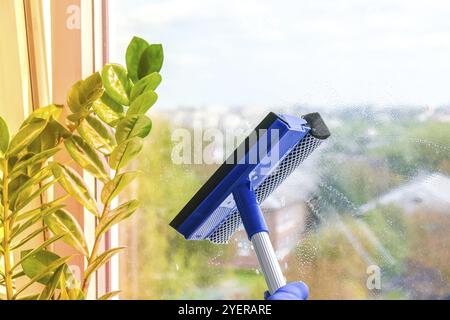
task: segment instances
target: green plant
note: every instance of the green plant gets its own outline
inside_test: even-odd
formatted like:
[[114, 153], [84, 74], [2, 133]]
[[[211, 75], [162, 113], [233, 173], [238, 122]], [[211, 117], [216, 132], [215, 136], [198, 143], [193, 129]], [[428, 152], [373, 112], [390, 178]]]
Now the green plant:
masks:
[[[102, 70], [75, 84], [67, 95], [68, 115], [62, 120], [63, 105], [50, 105], [34, 111], [24, 122], [18, 131], [11, 139], [6, 122], [0, 117], [0, 169], [1, 173], [0, 188], [1, 199], [0, 212], [0, 257], [4, 261], [0, 270], [0, 284], [5, 286], [7, 299], [83, 299], [87, 295], [91, 276], [122, 248], [115, 248], [99, 253], [99, 246], [105, 233], [113, 226], [133, 214], [139, 206], [137, 200], [131, 200], [111, 209], [111, 203], [137, 176], [138, 172], [127, 170], [127, 166], [141, 151], [144, 139], [151, 132], [152, 122], [145, 114], [153, 105], [158, 97], [155, 91], [161, 81], [160, 70], [163, 63], [162, 45], [148, 43], [142, 39], [134, 37], [128, 47], [126, 54], [126, 68], [118, 64], [106, 64]], [[65, 207], [65, 202], [69, 197], [74, 198], [98, 219], [92, 249], [88, 248], [82, 229], [75, 218]], [[75, 249], [86, 258], [87, 262], [81, 281], [76, 280], [67, 264], [72, 257], [60, 257], [51, 249], [56, 241], [62, 241]], [[52, 159], [60, 150], [66, 150], [75, 163], [98, 179], [103, 185], [100, 199], [95, 200], [79, 173], [69, 165]], [[46, 196], [46, 191], [58, 183], [67, 194], [49, 201]], [[25, 290], [35, 283], [44, 285], [31, 295], [24, 297]], [[22, 286], [15, 288], [15, 281], [23, 276], [29, 280]], [[43, 240], [27, 250], [31, 242], [35, 243], [41, 234]], [[112, 292], [101, 298], [109, 298], [118, 292]], [[13, 256], [19, 256], [18, 261], [14, 261]]]

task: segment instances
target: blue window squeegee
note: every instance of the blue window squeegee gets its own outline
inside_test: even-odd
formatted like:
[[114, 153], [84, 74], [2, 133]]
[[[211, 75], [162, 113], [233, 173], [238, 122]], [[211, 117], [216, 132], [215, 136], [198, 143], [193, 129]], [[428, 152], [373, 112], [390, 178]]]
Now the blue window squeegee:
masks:
[[312, 113], [299, 117], [269, 113], [255, 129], [229, 157], [200, 189], [173, 220], [170, 225], [183, 235], [187, 240], [209, 240], [214, 243], [227, 243], [234, 232], [243, 224], [249, 239], [252, 243], [269, 289], [270, 295], [286, 284], [269, 237], [269, 231], [260, 208], [260, 204], [326, 139], [331, 135], [321, 116], [317, 113]]

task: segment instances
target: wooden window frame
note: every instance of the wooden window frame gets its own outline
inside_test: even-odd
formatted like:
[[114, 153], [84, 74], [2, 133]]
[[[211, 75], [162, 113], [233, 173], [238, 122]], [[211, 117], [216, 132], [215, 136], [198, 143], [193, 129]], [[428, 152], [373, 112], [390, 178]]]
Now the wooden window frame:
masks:
[[[28, 48], [28, 58], [30, 73], [31, 98], [33, 109], [51, 103], [66, 105], [66, 94], [74, 83], [101, 69], [104, 64], [108, 62], [108, 0], [23, 0]], [[113, 290], [118, 290], [119, 277], [118, 266], [118, 258], [114, 258], [98, 271], [90, 284], [88, 299], [94, 299]], [[70, 198], [67, 202], [67, 208], [77, 219], [85, 233], [88, 246], [92, 247], [94, 241], [95, 227], [97, 222], [95, 217], [74, 200]], [[78, 167], [74, 166], [75, 170], [82, 175], [85, 181], [94, 193], [95, 197], [99, 198], [102, 186], [100, 182], [92, 176]], [[118, 231], [116, 227], [105, 235], [102, 247], [105, 251], [113, 245], [117, 247]], [[76, 255], [70, 263], [76, 274], [80, 274], [85, 267], [87, 262], [83, 256]], [[56, 243], [55, 250], [62, 255], [76, 254], [75, 250], [63, 243]], [[58, 197], [65, 193], [60, 187], [55, 187], [50, 196]], [[65, 154], [57, 155], [57, 161], [69, 161], [69, 156]], [[45, 52], [45, 48], [50, 48], [49, 52]]]

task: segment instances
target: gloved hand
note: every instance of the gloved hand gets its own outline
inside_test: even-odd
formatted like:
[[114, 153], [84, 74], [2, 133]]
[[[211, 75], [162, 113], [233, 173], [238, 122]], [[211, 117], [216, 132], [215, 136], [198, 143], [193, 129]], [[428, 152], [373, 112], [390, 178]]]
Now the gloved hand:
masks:
[[271, 296], [267, 290], [264, 294], [265, 300], [307, 300], [309, 292], [308, 286], [302, 282], [293, 282], [289, 283], [275, 291]]

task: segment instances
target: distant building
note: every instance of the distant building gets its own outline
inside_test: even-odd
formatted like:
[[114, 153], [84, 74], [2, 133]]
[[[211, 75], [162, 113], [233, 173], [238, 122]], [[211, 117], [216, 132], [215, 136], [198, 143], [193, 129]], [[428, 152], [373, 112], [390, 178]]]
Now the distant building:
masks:
[[426, 209], [444, 213], [450, 214], [450, 177], [439, 173], [432, 174], [419, 176], [405, 184], [391, 190], [387, 193], [375, 199], [360, 207], [360, 212], [364, 213], [369, 211], [380, 205], [394, 205], [402, 209], [406, 214], [410, 214], [422, 209]]

